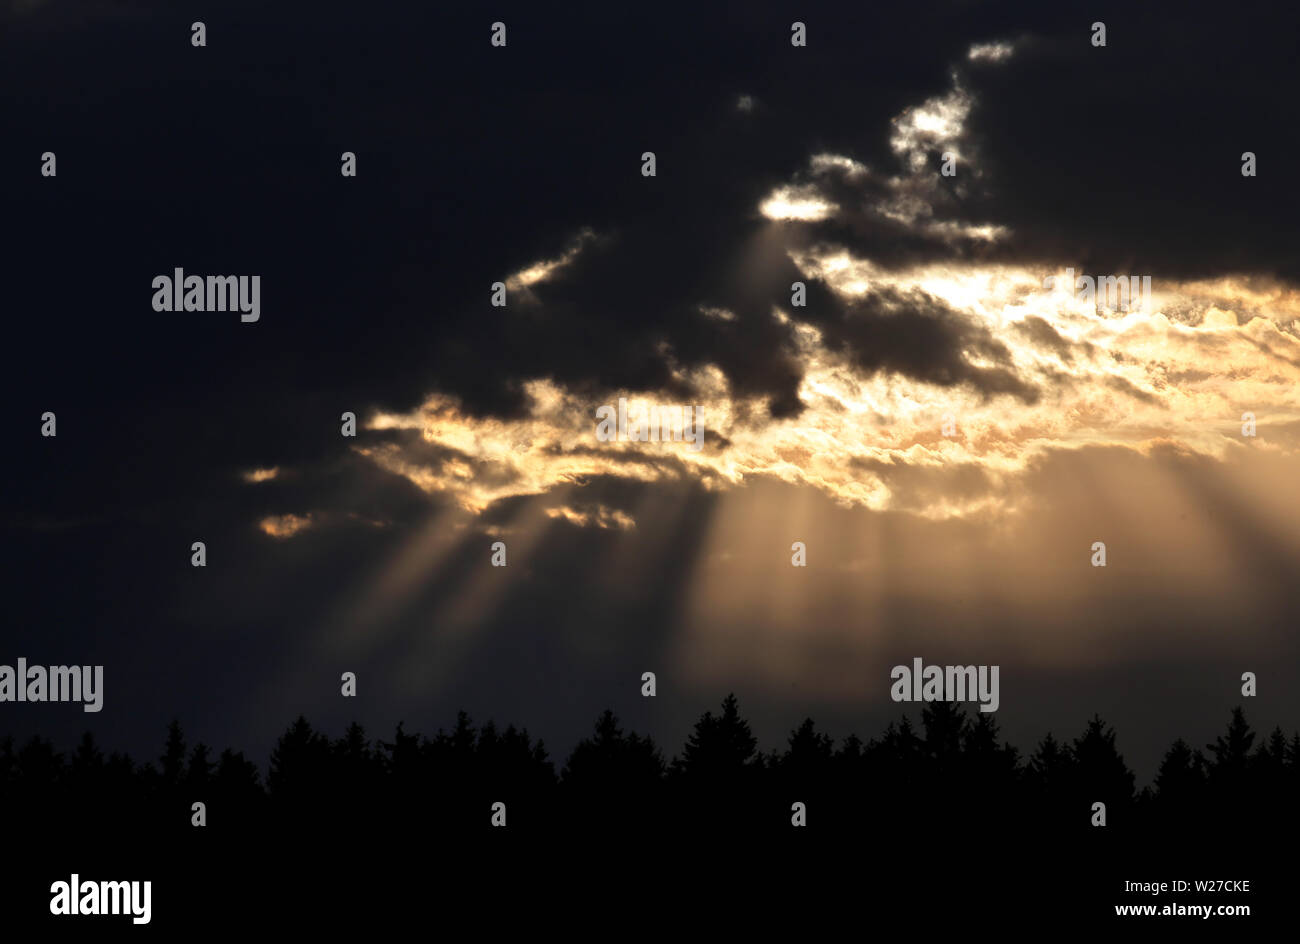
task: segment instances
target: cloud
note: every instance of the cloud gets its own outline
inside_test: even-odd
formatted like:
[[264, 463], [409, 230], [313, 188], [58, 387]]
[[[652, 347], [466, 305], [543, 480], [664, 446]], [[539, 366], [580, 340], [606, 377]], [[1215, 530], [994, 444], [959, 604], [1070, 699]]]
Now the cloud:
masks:
[[279, 539], [285, 539], [293, 537], [310, 527], [313, 523], [312, 514], [301, 515], [287, 514], [263, 518], [259, 523], [260, 529], [268, 536]]
[[1003, 62], [1010, 58], [1014, 51], [1014, 44], [1010, 42], [991, 42], [975, 44], [970, 47], [966, 58], [973, 62], [979, 62], [998, 63]]
[[635, 521], [625, 513], [617, 509], [612, 509], [599, 505], [593, 505], [579, 510], [567, 505], [547, 509], [547, 517], [562, 519], [580, 527], [595, 527], [620, 530], [631, 530], [635, 528]]
[[[1300, 419], [1300, 339], [1262, 316], [1233, 327], [1212, 321], [1195, 327], [1169, 319], [1158, 307], [1117, 317], [1098, 316], [1092, 304], [1042, 287], [1043, 273], [1016, 269], [924, 268], [889, 272], [840, 256], [807, 256], [801, 264], [832, 290], [816, 310], [790, 307], [781, 314], [792, 335], [789, 354], [801, 374], [799, 415], [773, 419], [758, 396], [739, 396], [716, 367], [681, 373], [678, 379], [701, 405], [705, 448], [697, 455], [680, 443], [598, 442], [594, 409], [605, 400], [546, 380], [525, 384], [529, 412], [509, 419], [475, 417], [440, 395], [411, 415], [376, 415], [366, 426], [384, 438], [363, 440], [358, 453], [432, 494], [452, 495], [462, 507], [480, 514], [510, 497], [564, 493], [594, 478], [646, 483], [691, 480], [711, 490], [732, 491], [759, 475], [814, 488], [847, 505], [908, 511], [928, 517], [978, 516], [993, 508], [1015, 509], [1015, 483], [1046, 452], [1097, 443], [1143, 452], [1157, 443], [1176, 443], [1193, 453], [1221, 460], [1242, 446], [1293, 452], [1300, 443], [1287, 430]], [[1269, 419], [1255, 444], [1240, 437], [1240, 416], [1250, 403], [1267, 406]], [[1158, 297], [1162, 306], [1186, 307], [1183, 286], [1167, 285]]]
[[837, 209], [835, 205], [822, 200], [816, 190], [808, 187], [783, 187], [777, 189], [765, 199], [760, 208], [764, 216], [774, 220], [818, 220], [827, 218]]
[[533, 297], [530, 291], [532, 286], [554, 277], [556, 273], [574, 261], [586, 245], [596, 240], [596, 234], [584, 227], [576, 235], [561, 255], [553, 259], [536, 262], [509, 276], [504, 282], [509, 291], [527, 293], [529, 299]]

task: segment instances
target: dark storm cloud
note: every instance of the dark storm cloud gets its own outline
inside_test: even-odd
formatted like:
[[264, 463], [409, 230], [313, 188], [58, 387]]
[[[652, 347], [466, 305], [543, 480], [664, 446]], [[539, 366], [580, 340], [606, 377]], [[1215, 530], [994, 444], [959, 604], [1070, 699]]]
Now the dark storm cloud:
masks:
[[[717, 362], [738, 392], [769, 397], [776, 415], [798, 412], [799, 371], [769, 308], [785, 299], [796, 272], [754, 209], [764, 194], [803, 164], [811, 147], [880, 134], [909, 93], [940, 82], [944, 59], [961, 45], [955, 38], [898, 54], [884, 36], [905, 31], [915, 13], [849, 14], [813, 26], [817, 55], [790, 48], [784, 10], [754, 11], [752, 22], [770, 22], [767, 36], [702, 17], [692, 29], [661, 11], [544, 13], [523, 8], [496, 12], [512, 29], [507, 51], [487, 45], [488, 22], [470, 13], [409, 8], [399, 19], [356, 17], [352, 6], [317, 6], [307, 15], [236, 4], [209, 20], [207, 49], [189, 46], [189, 17], [161, 7], [152, 18], [99, 16], [97, 6], [72, 4], [52, 31], [44, 9], [13, 18], [4, 57], [5, 107], [15, 139], [60, 153], [57, 180], [33, 180], [27, 152], [8, 152], [5, 178], [28, 230], [16, 256], [18, 307], [43, 306], [69, 264], [104, 312], [79, 327], [78, 344], [49, 345], [33, 320], [19, 328], [14, 347], [27, 350], [15, 387], [86, 391], [133, 411], [156, 409], [157, 390], [166, 389], [180, 419], [198, 402], [208, 424], [217, 403], [241, 429], [238, 448], [211, 451], [235, 464], [317, 454], [338, 411], [375, 405], [407, 410], [433, 389], [456, 393], [471, 412], [513, 415], [527, 409], [522, 380], [549, 375], [581, 388], [672, 388], [660, 341], [685, 363]], [[263, 275], [265, 316], [254, 328], [148, 310], [148, 279], [176, 265], [193, 272], [249, 272]], [[555, 257], [587, 226], [606, 238], [572, 266], [565, 285], [535, 287], [540, 307], [490, 308], [488, 286], [538, 259]], [[832, 90], [851, 60], [861, 80], [849, 109]], [[714, 325], [699, 316], [699, 304], [724, 306], [739, 316], [733, 325]], [[337, 172], [342, 150], [356, 151], [361, 175], [346, 181]], [[736, 111], [737, 85], [766, 103], [760, 113]], [[659, 177], [639, 176], [640, 153], [658, 153]], [[80, 70], [55, 68], [73, 55]]]
[[1037, 347], [1052, 351], [1066, 364], [1072, 364], [1076, 351], [1087, 357], [1091, 357], [1095, 349], [1094, 345], [1089, 342], [1074, 342], [1066, 339], [1046, 320], [1038, 316], [1031, 315], [1011, 325], [1011, 329], [1022, 335]]
[[[210, 324], [143, 317], [149, 333], [180, 331], [216, 355], [184, 371], [195, 388], [219, 386], [218, 363], [239, 369], [246, 384], [276, 384], [406, 408], [434, 387], [460, 394], [469, 409], [509, 414], [525, 408], [520, 379], [549, 372], [569, 382], [651, 389], [670, 383], [655, 343], [664, 339], [688, 362], [716, 360], [740, 392], [769, 394], [778, 415], [794, 411], [798, 373], [767, 313], [787, 293], [793, 272], [779, 242], [758, 253], [751, 271], [726, 284], [727, 265], [755, 233], [754, 208], [767, 188], [792, 174], [816, 145], [892, 160], [879, 144], [890, 117], [925, 89], [942, 91], [944, 60], [960, 54], [959, 32], [867, 66], [850, 111], [827, 92], [850, 44], [842, 19], [813, 30], [817, 53], [796, 61], [777, 16], [769, 40], [721, 44], [710, 23], [685, 31], [658, 14], [627, 24], [646, 34], [639, 44], [576, 13], [561, 24], [519, 12], [507, 55], [455, 43], [433, 62], [417, 53], [420, 34], [473, 33], [472, 17], [427, 19], [416, 9], [399, 37], [383, 24], [348, 22], [346, 43], [332, 31], [348, 13], [325, 6], [306, 18], [248, 25], [238, 14], [209, 23], [213, 45], [201, 52], [189, 48], [184, 18], [162, 19], [126, 32], [117, 20], [90, 21], [66, 37], [6, 58], [15, 79], [35, 72], [60, 45], [78, 45], [100, 76], [93, 89], [49, 73], [18, 123], [32, 140], [67, 141], [57, 196], [102, 209], [90, 222], [49, 214], [49, 194], [24, 188], [39, 245], [61, 245], [68, 257], [98, 259], [99, 282], [112, 297], [129, 298], [144, 275], [181, 261], [197, 272], [204, 260], [265, 272], [270, 309], [255, 342]], [[558, 249], [584, 224], [619, 237], [595, 262], [575, 266], [568, 291], [539, 289], [541, 314], [488, 308], [488, 284]], [[166, 366], [145, 359], [168, 348], [151, 337], [118, 365], [152, 378]], [[712, 90], [743, 81], [768, 107], [761, 116], [734, 112], [731, 93]], [[721, 304], [741, 316], [731, 328], [702, 324], [698, 304]], [[335, 156], [346, 147], [358, 150], [362, 176], [341, 182]], [[660, 153], [660, 177], [647, 182], [637, 174], [639, 153], [648, 147]], [[624, 89], [618, 100], [593, 97], [592, 74]], [[902, 29], [893, 12], [873, 21], [873, 38]], [[108, 39], [136, 47], [139, 56], [108, 59]], [[167, 135], [154, 150], [131, 147], [165, 124]], [[475, 90], [474, 103], [443, 91], [451, 81]], [[293, 351], [292, 377], [270, 370]], [[77, 120], [44, 105], [64, 100]], [[320, 54], [320, 66], [304, 66], [305, 50]], [[292, 54], [295, 70], [275, 68]], [[265, 400], [284, 400], [274, 386]]]
[[[1292, 96], [1297, 81], [1288, 50], [1300, 25], [1298, 11], [1248, 4], [1203, 12], [1161, 4], [1089, 4], [1084, 15], [1071, 5], [1046, 5], [1026, 19], [1032, 26], [1005, 63], [961, 70], [975, 102], [967, 127], [970, 142], [977, 148], [984, 187], [973, 189], [957, 217], [1006, 225], [1013, 236], [993, 257], [1074, 267], [1096, 273], [1150, 273], [1157, 277], [1194, 278], [1227, 273], [1260, 273], [1299, 282], [1296, 187], [1282, 167], [1250, 179], [1241, 176], [1242, 152], [1254, 152], [1262, 165], [1297, 152], [1297, 126], [1278, 111], [1278, 96]], [[1108, 46], [1094, 49], [1089, 42], [1091, 22], [1106, 22]]]
[[[67, 259], [123, 314], [98, 319], [75, 349], [44, 352], [34, 325], [16, 339], [36, 356], [23, 369], [139, 405], [156, 384], [207, 392], [230, 404], [303, 415], [371, 404], [406, 410], [435, 388], [460, 395], [469, 411], [515, 416], [528, 408], [521, 381], [548, 375], [580, 389], [673, 389], [662, 345], [682, 364], [718, 363], [739, 394], [768, 396], [775, 416], [797, 414], [800, 371], [770, 307], [789, 302], [789, 247], [826, 239], [887, 265], [980, 256], [1126, 272], [1295, 271], [1294, 198], [1284, 173], [1240, 178], [1239, 152], [1291, 153], [1295, 131], [1260, 90], [1278, 86], [1286, 29], [1257, 30], [1245, 15], [1205, 18], [1101, 5], [1087, 17], [1108, 21], [1109, 46], [1095, 50], [1079, 18], [1055, 7], [945, 5], [809, 13], [810, 48], [790, 48], [786, 10], [759, 5], [739, 24], [696, 9], [684, 20], [657, 10], [608, 17], [580, 7], [564, 15], [508, 8], [511, 46], [491, 50], [482, 18], [454, 11], [403, 10], [400, 23], [325, 4], [302, 16], [237, 4], [209, 23], [209, 49], [188, 46], [188, 16], [108, 17], [92, 4], [62, 4], [15, 14], [4, 64], [12, 137], [62, 151], [62, 176], [39, 187], [14, 153], [5, 175], [31, 228], [15, 259], [22, 304], [37, 305]], [[942, 239], [863, 211], [886, 197], [883, 180], [904, 170], [888, 144], [891, 117], [950, 90], [954, 63], [974, 101], [964, 138], [978, 158], [979, 185], [935, 180], [944, 219], [1005, 225], [1013, 235], [1005, 247]], [[265, 275], [267, 315], [252, 335], [212, 318], [182, 319], [144, 309], [140, 286], [175, 263], [197, 271], [251, 271]], [[754, 209], [770, 188], [795, 178], [817, 152], [845, 154], [877, 169], [856, 183], [829, 174], [825, 182], [845, 210], [828, 222], [771, 234]], [[606, 237], [553, 282], [503, 312], [488, 305], [489, 283], [562, 250], [585, 225]], [[952, 337], [933, 337], [933, 363], [882, 351], [880, 360], [914, 364], [914, 376], [974, 374], [953, 368]], [[278, 421], [240, 438], [284, 452], [319, 448]], [[1016, 53], [997, 65], [965, 61], [971, 43], [1013, 38]], [[357, 150], [361, 176], [341, 180], [337, 153]], [[721, 324], [699, 317], [699, 304], [728, 308], [737, 320]], [[84, 62], [76, 75], [50, 66], [72, 48]], [[656, 150], [660, 176], [640, 178], [639, 155]], [[741, 93], [765, 106], [747, 113], [734, 108]], [[64, 33], [41, 29], [58, 8]], [[1155, 47], [1168, 52], [1152, 78]], [[203, 349], [187, 363], [172, 352]]]
[[[985, 395], [1006, 394], [1028, 403], [1036, 402], [1038, 391], [1015, 374], [1010, 352], [987, 328], [954, 311], [924, 292], [887, 289], [873, 292], [844, 306], [843, 319], [820, 323], [831, 346], [842, 346], [849, 353], [852, 363], [864, 372], [890, 371], [943, 387], [966, 384]], [[980, 368], [971, 363], [968, 355], [986, 358], [998, 366]]]

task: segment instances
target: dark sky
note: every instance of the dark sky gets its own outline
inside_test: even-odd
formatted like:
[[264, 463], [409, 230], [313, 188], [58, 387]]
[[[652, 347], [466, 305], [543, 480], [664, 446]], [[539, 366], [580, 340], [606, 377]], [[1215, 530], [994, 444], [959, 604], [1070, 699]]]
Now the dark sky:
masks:
[[[6, 209], [6, 609], [0, 663], [105, 665], [105, 710], [0, 704], [0, 730], [69, 740], [89, 726], [107, 746], [151, 756], [174, 715], [194, 737], [264, 757], [297, 713], [335, 734], [354, 717], [386, 737], [396, 722], [431, 733], [457, 711], [527, 726], [560, 758], [606, 706], [675, 753], [696, 716], [734, 689], [767, 749], [810, 713], [834, 735], [874, 735], [901, 707], [888, 700], [888, 667], [898, 662], [1001, 663], [1003, 733], [1024, 750], [1048, 730], [1072, 737], [1094, 711], [1113, 722], [1142, 783], [1175, 736], [1202, 744], [1224, 725], [1246, 669], [1262, 680], [1247, 715], [1261, 728], [1300, 720], [1295, 616], [1300, 599], [1298, 243], [1295, 8], [1241, 3], [1206, 11], [1175, 3], [538, 5], [314, 4], [295, 10], [234, 1], [203, 11], [173, 3], [6, 0], [0, 16], [0, 196]], [[668, 449], [613, 453], [589, 435], [591, 409], [626, 393], [726, 413], [700, 463]], [[1024, 283], [1063, 270], [1151, 275], [1165, 307], [1149, 321], [1117, 327], [1029, 307]], [[178, 266], [193, 274], [260, 274], [262, 319], [246, 325], [233, 313], [152, 311], [150, 280]], [[823, 375], [858, 391], [880, 441], [863, 445], [808, 384]], [[1000, 275], [996, 318], [927, 281], [929, 272]], [[783, 187], [835, 206], [822, 220], [776, 222], [759, 207]], [[966, 410], [971, 434], [948, 452], [909, 407]], [[569, 252], [568, 262], [491, 308], [489, 285]], [[934, 100], [965, 110], [938, 138], [906, 117]], [[871, 267], [867, 286], [849, 289], [819, 265], [840, 254]], [[526, 460], [504, 466], [479, 446], [527, 435]], [[1244, 409], [1261, 417], [1258, 444], [1231, 434]], [[262, 523], [290, 514], [310, 525], [279, 539]], [[433, 433], [396, 421], [422, 410], [447, 422]], [[955, 179], [936, 172], [946, 146], [963, 155]], [[338, 435], [344, 409], [363, 420], [356, 441]], [[1108, 541], [1108, 569], [1087, 565], [1092, 541]], [[358, 672], [359, 698], [339, 696], [340, 672]], [[807, 281], [808, 308], [790, 311], [792, 281]], [[808, 569], [788, 566], [793, 540], [809, 544]], [[512, 548], [507, 569], [488, 566], [495, 539]], [[659, 697], [639, 697], [644, 670], [659, 672]], [[997, 43], [1005, 58], [970, 58], [972, 45]], [[208, 567], [189, 566], [194, 540], [207, 542]], [[357, 153], [358, 177], [340, 176], [341, 152]], [[58, 414], [58, 437], [38, 435], [44, 411]], [[39, 176], [43, 151], [57, 153], [58, 177]], [[207, 48], [190, 46], [191, 21], [207, 24]], [[808, 47], [790, 46], [792, 21], [807, 23]], [[489, 45], [492, 21], [507, 23], [508, 46]], [[1242, 151], [1257, 154], [1258, 176], [1241, 176]], [[645, 150], [657, 153], [657, 176], [640, 174]], [[1089, 43], [1094, 21], [1106, 23], [1106, 47]]]

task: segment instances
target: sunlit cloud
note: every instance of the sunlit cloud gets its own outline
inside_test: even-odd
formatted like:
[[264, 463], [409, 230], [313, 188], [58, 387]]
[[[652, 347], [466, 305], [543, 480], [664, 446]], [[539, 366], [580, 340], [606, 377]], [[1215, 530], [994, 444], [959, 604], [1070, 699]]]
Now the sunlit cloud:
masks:
[[288, 514], [264, 517], [259, 523], [259, 529], [269, 536], [278, 539], [288, 539], [304, 531], [314, 523], [311, 513], [304, 515]]
[[866, 165], [845, 156], [831, 153], [819, 153], [811, 157], [809, 163], [811, 171], [815, 175], [825, 174], [834, 171], [840, 172], [850, 179], [868, 175], [871, 171]]
[[1010, 58], [1014, 51], [1014, 45], [1009, 42], [992, 42], [988, 43], [975, 44], [970, 47], [967, 57], [971, 62], [981, 62], [998, 63], [1003, 62]]
[[[689, 479], [715, 489], [733, 488], [759, 476], [813, 487], [848, 505], [909, 511], [935, 518], [1015, 510], [1017, 477], [1047, 451], [1098, 445], [1121, 446], [1142, 453], [1172, 442], [1213, 458], [1241, 448], [1295, 451], [1295, 436], [1269, 433], [1300, 421], [1300, 339], [1292, 329], [1293, 309], [1243, 315], [1228, 299], [1294, 304], [1294, 294], [1259, 283], [1222, 282], [1223, 304], [1194, 325], [1168, 317], [1166, 309], [1187, 310], [1206, 286], [1160, 283], [1149, 309], [1101, 318], [1093, 303], [1042, 285], [1049, 272], [1013, 266], [922, 266], [890, 272], [839, 251], [795, 256], [807, 277], [821, 279], [846, 297], [887, 289], [904, 297], [934, 298], [988, 330], [1009, 355], [1011, 370], [1046, 393], [1035, 404], [989, 396], [965, 385], [940, 386], [883, 370], [866, 374], [797, 309], [779, 309], [791, 330], [802, 378], [798, 394], [806, 408], [797, 418], [772, 419], [759, 398], [737, 395], [715, 368], [684, 375], [699, 393], [705, 431], [704, 450], [693, 454], [680, 443], [597, 442], [593, 402], [547, 379], [526, 384], [533, 409], [520, 419], [470, 418], [448, 396], [432, 396], [420, 410], [405, 416], [378, 413], [367, 425], [372, 430], [409, 430], [415, 438], [356, 447], [358, 452], [427, 491], [450, 495], [475, 514], [506, 497], [537, 494], [600, 477], [648, 482]], [[982, 488], [954, 494], [937, 485], [957, 467], [978, 471]], [[571, 509], [551, 512], [585, 525], [622, 527], [618, 519]], [[1254, 441], [1239, 436], [1242, 412], [1256, 411], [1262, 430]], [[991, 367], [986, 355], [971, 350], [967, 361], [976, 368]]]
[[965, 130], [965, 123], [969, 115], [973, 100], [969, 94], [958, 85], [945, 95], [930, 99], [921, 105], [909, 108], [893, 119], [890, 140], [891, 149], [905, 162], [908, 169], [915, 172], [926, 167], [931, 152], [943, 150], [956, 151]]
[[585, 247], [597, 238], [591, 229], [583, 228], [561, 255], [553, 259], [539, 261], [509, 276], [505, 281], [507, 289], [513, 291], [525, 291], [532, 286], [550, 279], [558, 272], [575, 260]]
[[619, 510], [599, 505], [578, 509], [566, 505], [548, 509], [545, 514], [551, 518], [559, 518], [581, 527], [595, 527], [614, 530], [631, 530], [635, 528], [635, 522], [630, 516]]
[[[1044, 455], [1092, 447], [1121, 447], [1141, 456], [1172, 445], [1216, 460], [1246, 448], [1293, 453], [1300, 419], [1300, 294], [1260, 277], [1226, 276], [1196, 282], [1154, 278], [1150, 296], [1120, 311], [1078, 296], [1064, 284], [1064, 269], [962, 261], [883, 265], [847, 246], [812, 240], [791, 245], [787, 255], [808, 282], [821, 282], [845, 304], [848, 321], [838, 333], [825, 314], [774, 303], [771, 314], [784, 333], [799, 380], [797, 415], [772, 417], [765, 396], [734, 389], [720, 366], [706, 363], [685, 371], [673, 361], [671, 337], [656, 347], [677, 388], [692, 390], [704, 414], [704, 450], [694, 454], [677, 444], [596, 441], [594, 409], [621, 396], [671, 403], [675, 392], [608, 390], [603, 401], [546, 376], [523, 381], [530, 408], [517, 418], [470, 416], [453, 396], [438, 392], [409, 414], [376, 413], [367, 428], [407, 434], [354, 446], [360, 455], [476, 516], [504, 499], [551, 494], [597, 480], [648, 482], [681, 480], [724, 491], [764, 478], [814, 488], [846, 506], [901, 511], [937, 519], [1015, 512], [1023, 503], [1016, 484]], [[1004, 225], [969, 221], [955, 211], [966, 180], [981, 175], [967, 126], [976, 101], [955, 70], [948, 91], [902, 111], [891, 123], [889, 142], [899, 169], [885, 174], [848, 155], [817, 151], [799, 173], [759, 201], [766, 219], [810, 224], [858, 215], [945, 247], [990, 247], [1014, 235]], [[854, 318], [876, 318], [863, 335], [865, 343], [919, 322], [935, 327], [934, 344], [953, 344], [951, 356], [930, 372], [852, 349]], [[624, 510], [566, 503], [545, 513], [584, 526], [623, 528], [635, 520]], [[592, 235], [586, 230], [562, 256], [516, 273], [509, 284], [524, 288], [550, 277], [575, 257]], [[1015, 50], [1009, 41], [972, 45], [971, 62], [1002, 62]], [[739, 324], [736, 311], [697, 301], [699, 315], [727, 330]], [[936, 160], [944, 152], [962, 164], [951, 191], [941, 184]], [[1256, 414], [1261, 430], [1253, 440], [1240, 435], [1243, 412]]]
[[825, 219], [836, 209], [835, 205], [822, 198], [813, 187], [780, 187], [762, 202], [760, 209], [764, 216], [774, 220], [792, 220], [811, 221]]
[[699, 308], [700, 313], [707, 318], [719, 321], [728, 322], [732, 322], [736, 320], [736, 314], [730, 310], [713, 306], [701, 305]]
[[[797, 174], [791, 182], [774, 189], [762, 203], [762, 213], [769, 218], [813, 223], [833, 218], [840, 219], [860, 214], [903, 227], [938, 244], [953, 246], [964, 244], [993, 244], [1012, 235], [1005, 225], [956, 218], [954, 196], [966, 196], [969, 181], [983, 176], [966, 126], [975, 101], [954, 71], [951, 90], [905, 110], [892, 120], [889, 144], [902, 170], [896, 174], [880, 173], [849, 156], [827, 152], [811, 155], [806, 171]], [[834, 200], [826, 194], [838, 183], [859, 192], [859, 201]], [[944, 178], [939, 176], [940, 164], [954, 168], [955, 176]]]

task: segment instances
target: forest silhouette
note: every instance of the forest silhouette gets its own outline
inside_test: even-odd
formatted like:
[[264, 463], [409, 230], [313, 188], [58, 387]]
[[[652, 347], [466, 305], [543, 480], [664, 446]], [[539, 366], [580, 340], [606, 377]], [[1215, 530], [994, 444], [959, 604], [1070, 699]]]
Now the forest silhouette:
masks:
[[868, 742], [851, 735], [838, 744], [807, 718], [791, 732], [784, 748], [762, 753], [733, 695], [699, 718], [680, 752], [668, 760], [653, 739], [624, 729], [607, 709], [559, 768], [525, 729], [475, 723], [462, 711], [451, 729], [426, 737], [397, 727], [390, 740], [373, 739], [355, 722], [334, 740], [300, 717], [279, 737], [265, 776], [243, 753], [188, 744], [179, 723], [169, 725], [160, 758], [140, 763], [121, 753], [105, 754], [88, 731], [69, 754], [38, 735], [22, 744], [0, 738], [0, 809], [21, 828], [91, 829], [127, 824], [136, 832], [174, 832], [192, 828], [192, 803], [204, 803], [207, 829], [224, 832], [346, 826], [473, 831], [491, 828], [492, 803], [506, 803], [507, 827], [522, 829], [644, 830], [670, 828], [791, 831], [793, 803], [803, 803], [809, 831], [946, 830], [980, 824], [1002, 830], [1055, 834], [1092, 830], [1093, 803], [1106, 803], [1106, 829], [1137, 833], [1191, 830], [1239, 835], [1243, 830], [1296, 828], [1300, 779], [1300, 734], [1258, 736], [1237, 707], [1222, 734], [1201, 748], [1178, 738], [1167, 750], [1153, 783], [1141, 789], [1117, 749], [1115, 730], [1096, 716], [1070, 741], [1046, 735], [1027, 756], [1002, 740], [991, 713], [969, 713], [960, 704], [936, 702], [923, 707], [919, 729], [905, 716]]

